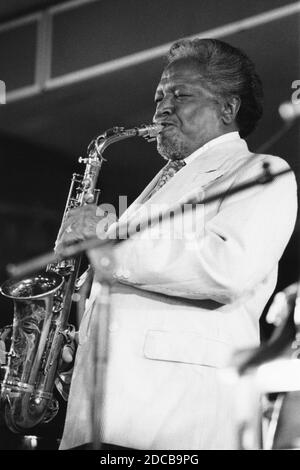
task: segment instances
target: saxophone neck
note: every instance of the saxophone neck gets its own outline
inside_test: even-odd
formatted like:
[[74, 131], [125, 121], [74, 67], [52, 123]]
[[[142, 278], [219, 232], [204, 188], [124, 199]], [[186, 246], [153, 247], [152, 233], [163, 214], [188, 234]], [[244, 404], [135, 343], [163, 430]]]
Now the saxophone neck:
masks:
[[103, 160], [105, 160], [102, 155], [105, 149], [110, 145], [118, 141], [132, 137], [141, 137], [145, 138], [149, 142], [154, 141], [162, 128], [162, 124], [151, 124], [147, 125], [140, 125], [142, 126], [127, 129], [123, 127], [114, 127], [107, 130], [91, 142], [88, 147], [88, 156], [91, 158], [95, 158], [95, 156]]

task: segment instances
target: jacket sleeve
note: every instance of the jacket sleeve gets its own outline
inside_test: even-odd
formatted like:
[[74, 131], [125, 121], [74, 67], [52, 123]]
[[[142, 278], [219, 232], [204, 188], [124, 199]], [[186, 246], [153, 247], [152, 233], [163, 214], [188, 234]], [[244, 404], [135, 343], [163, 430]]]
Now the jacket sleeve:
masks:
[[[201, 220], [202, 229], [198, 232], [186, 233], [178, 239], [170, 239], [167, 228], [162, 223], [159, 229], [155, 227], [148, 229], [148, 237], [137, 235], [133, 239], [125, 241], [116, 250], [117, 269], [115, 276], [120, 282], [127, 283], [139, 288], [168, 295], [194, 299], [210, 299], [223, 303], [230, 303], [256, 287], [276, 266], [283, 253], [293, 231], [297, 210], [297, 191], [295, 176], [291, 172], [274, 179], [271, 183], [253, 187], [220, 200], [218, 209], [213, 217]], [[261, 173], [261, 158], [260, 163], [252, 165], [251, 168], [236, 175], [233, 186], [254, 178]], [[273, 173], [288, 168], [287, 162], [277, 157], [270, 157]]]

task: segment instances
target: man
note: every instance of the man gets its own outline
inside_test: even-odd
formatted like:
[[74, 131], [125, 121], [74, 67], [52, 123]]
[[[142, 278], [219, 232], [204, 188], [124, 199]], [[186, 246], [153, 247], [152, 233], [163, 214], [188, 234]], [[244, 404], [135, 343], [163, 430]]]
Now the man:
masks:
[[[157, 138], [157, 150], [168, 163], [120, 219], [136, 227], [145, 213], [144, 208], [172, 207], [197, 194], [200, 200], [195, 210], [184, 211], [172, 219], [153, 226], [121, 244], [114, 250], [116, 265], [111, 300], [108, 359], [102, 424], [103, 442], [136, 449], [234, 449], [236, 431], [232, 411], [232, 397], [219, 376], [219, 370], [227, 365], [234, 350], [259, 345], [259, 317], [276, 284], [278, 263], [292, 233], [296, 215], [296, 184], [291, 172], [267, 185], [257, 186], [234, 195], [227, 194], [230, 189], [261, 174], [263, 163], [268, 162], [274, 172], [287, 168], [287, 162], [277, 157], [252, 154], [243, 139], [253, 130], [262, 113], [262, 87], [252, 62], [240, 51], [221, 41], [209, 39], [180, 40], [171, 47], [166, 65], [156, 91], [154, 122], [163, 126]], [[90, 411], [94, 367], [92, 335], [98, 313], [92, 298], [82, 320], [61, 449], [70, 448], [92, 441]], [[94, 235], [98, 221], [94, 207], [87, 207], [71, 213], [65, 227], [72, 227], [60, 236], [58, 243]], [[219, 191], [221, 196], [211, 204], [200, 203], [208, 196]]]

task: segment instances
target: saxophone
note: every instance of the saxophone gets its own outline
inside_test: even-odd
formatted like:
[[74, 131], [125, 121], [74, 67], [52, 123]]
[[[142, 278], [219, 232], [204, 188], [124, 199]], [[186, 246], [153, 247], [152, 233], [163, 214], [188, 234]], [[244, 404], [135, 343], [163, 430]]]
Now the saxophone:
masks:
[[[2, 285], [0, 290], [3, 295], [13, 300], [14, 306], [13, 325], [4, 327], [0, 332], [0, 343], [6, 347], [0, 351], [5, 358], [0, 368], [1, 408], [7, 426], [16, 434], [32, 429], [39, 424], [51, 421], [58, 413], [58, 403], [53, 394], [54, 387], [61, 359], [62, 349], [66, 343], [72, 340], [74, 328], [68, 322], [73, 296], [80, 283], [79, 270], [81, 262], [80, 256], [48, 265], [46, 270], [20, 280], [8, 280]], [[86, 158], [79, 158], [79, 162], [86, 164], [83, 175], [73, 174], [62, 221], [62, 226], [70, 209], [92, 203], [97, 203], [99, 192], [96, 188], [99, 172], [104, 161], [103, 152], [110, 144], [130, 137], [141, 136], [150, 142], [155, 139], [162, 127], [161, 125], [151, 124], [133, 128], [113, 127], [93, 140], [88, 146]]]

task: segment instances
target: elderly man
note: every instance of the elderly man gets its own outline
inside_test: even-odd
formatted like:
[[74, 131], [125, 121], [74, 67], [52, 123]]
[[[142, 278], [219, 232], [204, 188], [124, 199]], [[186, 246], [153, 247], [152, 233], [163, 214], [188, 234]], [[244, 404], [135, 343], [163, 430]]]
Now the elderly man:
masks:
[[[156, 109], [153, 121], [163, 126], [157, 138], [158, 153], [168, 162], [123, 216], [130, 226], [137, 225], [144, 213], [143, 207], [171, 207], [186, 200], [192, 194], [201, 194], [201, 199], [194, 210], [184, 211], [173, 220], [160, 223], [124, 242], [115, 249], [116, 269], [111, 297], [108, 359], [101, 427], [105, 443], [137, 449], [229, 449], [235, 446], [235, 427], [230, 393], [218, 374], [219, 370], [227, 365], [232, 351], [259, 345], [259, 318], [276, 285], [278, 263], [292, 233], [296, 215], [296, 186], [294, 176], [290, 173], [268, 184], [230, 195], [228, 191], [241, 183], [259, 176], [264, 162], [269, 162], [274, 172], [287, 168], [287, 163], [278, 157], [251, 153], [244, 139], [255, 127], [262, 113], [262, 86], [251, 61], [239, 50], [219, 40], [196, 39], [179, 41], [172, 46], [155, 95]], [[90, 442], [93, 438], [90, 411], [94, 371], [92, 333], [98, 314], [95, 299], [91, 299], [80, 326], [78, 345], [61, 450]], [[75, 231], [62, 234], [58, 242], [68, 241], [94, 234], [98, 220], [94, 207], [86, 207], [70, 214], [68, 224], [75, 226]], [[216, 192], [223, 194], [211, 204], [205, 204], [205, 197]]]

